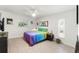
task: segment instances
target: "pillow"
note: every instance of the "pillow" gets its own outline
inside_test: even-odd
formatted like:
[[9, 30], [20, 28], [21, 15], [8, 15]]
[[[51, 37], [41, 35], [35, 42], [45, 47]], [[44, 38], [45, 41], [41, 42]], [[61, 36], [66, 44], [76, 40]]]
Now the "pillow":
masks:
[[38, 31], [47, 32], [48, 32], [48, 29], [46, 28], [40, 28], [42, 27], [38, 28]]
[[37, 31], [37, 29], [32, 29], [32, 31]]

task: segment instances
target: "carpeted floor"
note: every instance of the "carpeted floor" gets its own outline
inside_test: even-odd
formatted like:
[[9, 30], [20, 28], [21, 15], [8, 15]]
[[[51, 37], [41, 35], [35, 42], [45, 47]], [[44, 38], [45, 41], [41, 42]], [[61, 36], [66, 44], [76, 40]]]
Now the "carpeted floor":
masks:
[[57, 44], [56, 42], [52, 41], [45, 41], [37, 44], [31, 47], [22, 39], [9, 39], [8, 42], [8, 52], [11, 53], [73, 53], [74, 52], [74, 48], [71, 47], [63, 44]]

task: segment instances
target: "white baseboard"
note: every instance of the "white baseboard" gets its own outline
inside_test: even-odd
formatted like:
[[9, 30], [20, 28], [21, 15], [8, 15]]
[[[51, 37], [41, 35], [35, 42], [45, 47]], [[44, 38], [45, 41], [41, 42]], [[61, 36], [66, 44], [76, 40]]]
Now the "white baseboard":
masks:
[[62, 43], [71, 47], [75, 49], [75, 46], [67, 42], [62, 42]]
[[10, 39], [23, 39], [23, 37], [16, 37], [14, 38], [7, 38]]

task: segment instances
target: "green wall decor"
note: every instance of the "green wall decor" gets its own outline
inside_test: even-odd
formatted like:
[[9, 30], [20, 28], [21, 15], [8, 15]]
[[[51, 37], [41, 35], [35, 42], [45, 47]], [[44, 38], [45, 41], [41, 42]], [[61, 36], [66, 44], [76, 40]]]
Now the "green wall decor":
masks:
[[18, 26], [23, 27], [27, 25], [27, 23], [23, 22], [19, 22]]

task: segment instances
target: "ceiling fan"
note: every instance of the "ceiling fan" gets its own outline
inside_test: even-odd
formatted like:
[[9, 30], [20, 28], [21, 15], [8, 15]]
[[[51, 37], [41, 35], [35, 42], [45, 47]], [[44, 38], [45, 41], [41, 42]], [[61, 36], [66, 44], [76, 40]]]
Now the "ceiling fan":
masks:
[[[27, 9], [26, 7], [26, 11], [28, 12], [29, 16], [33, 18], [37, 18], [39, 15], [39, 10], [36, 8], [30, 7], [30, 5]], [[27, 16], [27, 12], [26, 14]]]

